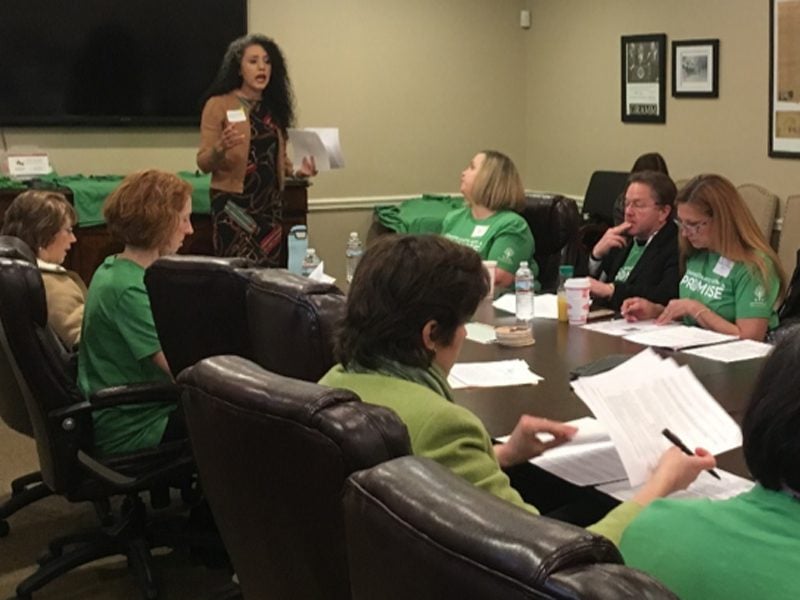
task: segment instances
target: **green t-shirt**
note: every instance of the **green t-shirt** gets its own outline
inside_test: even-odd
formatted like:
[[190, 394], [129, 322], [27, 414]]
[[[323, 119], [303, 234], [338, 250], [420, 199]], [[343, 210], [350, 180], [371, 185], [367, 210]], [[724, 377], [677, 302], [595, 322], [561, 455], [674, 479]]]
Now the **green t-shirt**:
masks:
[[624, 264], [623, 264], [615, 275], [614, 282], [618, 283], [622, 283], [626, 282], [631, 272], [638, 262], [646, 247], [646, 244], [639, 245], [638, 243], [633, 242]]
[[471, 247], [485, 260], [497, 261], [498, 267], [512, 274], [516, 272], [521, 261], [528, 261], [535, 279], [538, 274], [538, 266], [533, 259], [534, 240], [527, 222], [517, 213], [507, 210], [499, 211], [485, 219], [477, 220], [473, 217], [469, 205], [451, 212], [445, 217], [442, 228], [442, 235], [461, 244]]
[[[171, 378], [152, 361], [152, 356], [161, 350], [144, 281], [144, 268], [131, 261], [110, 256], [99, 267], [92, 278], [85, 307], [81, 341], [79, 347], [78, 381], [81, 391], [87, 396], [100, 389], [120, 385], [151, 382], [169, 382]], [[94, 446], [103, 454], [132, 451], [157, 445], [163, 435], [169, 415], [176, 405], [165, 403], [151, 403], [107, 408], [94, 414]]]
[[752, 490], [725, 501], [677, 499], [658, 499], [645, 509], [624, 531], [620, 547], [626, 564], [646, 572], [662, 581], [683, 600], [763, 599], [778, 600], [795, 600], [800, 596], [800, 502], [786, 494], [766, 489], [757, 484]]
[[[743, 263], [731, 261], [712, 251], [703, 251], [695, 254], [687, 260], [686, 271], [679, 285], [679, 297], [697, 300], [731, 323], [743, 318], [768, 318], [768, 329], [774, 329], [779, 324], [775, 305], [779, 294], [780, 283], [772, 261], [766, 256], [762, 257], [768, 265], [770, 276], [765, 284], [756, 268]], [[694, 320], [689, 317], [685, 319], [688, 324], [694, 324]]]

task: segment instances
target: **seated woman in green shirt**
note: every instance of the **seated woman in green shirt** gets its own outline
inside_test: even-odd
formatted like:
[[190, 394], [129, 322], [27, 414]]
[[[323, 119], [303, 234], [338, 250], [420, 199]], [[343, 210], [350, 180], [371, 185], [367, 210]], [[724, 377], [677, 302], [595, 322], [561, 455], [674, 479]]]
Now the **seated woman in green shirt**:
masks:
[[[100, 389], [127, 384], [172, 381], [172, 375], [157, 334], [144, 281], [145, 269], [161, 256], [177, 252], [186, 236], [193, 233], [191, 222], [191, 186], [174, 174], [153, 170], [128, 175], [106, 200], [102, 211], [111, 236], [124, 244], [123, 252], [106, 258], [93, 275], [85, 308], [78, 364], [78, 382], [81, 390], [87, 397]], [[157, 445], [162, 441], [179, 437], [185, 431], [180, 414], [173, 403], [152, 403], [140, 405], [126, 405], [105, 409], [94, 414], [94, 442], [98, 451], [104, 454], [128, 452]]]
[[774, 600], [800, 599], [800, 434], [800, 403], [797, 399], [797, 390], [800, 386], [800, 329], [794, 328], [777, 345], [760, 375], [742, 423], [744, 456], [749, 470], [757, 482], [753, 489], [725, 501], [673, 499], [659, 500], [643, 511], [623, 533], [621, 550], [627, 564], [645, 571], [661, 580], [683, 600], [717, 600], [736, 598], [768, 598]]
[[662, 305], [638, 297], [630, 298], [623, 302], [621, 310], [628, 320], [655, 319], [657, 323], [667, 323], [681, 319], [689, 325], [695, 324], [720, 333], [761, 341], [767, 333], [778, 325], [777, 308], [786, 288], [786, 277], [776, 254], [769, 245], [739, 193], [730, 181], [718, 175], [700, 175], [687, 182], [676, 198], [677, 216], [676, 223], [680, 229], [680, 260], [683, 274], [679, 284], [679, 298]]
[[[487, 293], [489, 283], [478, 253], [439, 236], [423, 235], [403, 236], [389, 235], [378, 238], [363, 256], [349, 290], [346, 313], [337, 344], [338, 363], [319, 382], [324, 385], [352, 390], [364, 401], [393, 409], [407, 426], [414, 454], [433, 459], [473, 484], [528, 511], [538, 513], [531, 496], [523, 499], [502, 469], [523, 463], [576, 434], [575, 427], [530, 415], [522, 415], [506, 443], [493, 445], [487, 430], [475, 414], [455, 403], [446, 377], [457, 358], [466, 336], [465, 325]], [[703, 469], [714, 467], [715, 459], [701, 451], [698, 456], [687, 456], [674, 447], [666, 452], [651, 477], [634, 499], [619, 506], [590, 528], [616, 542], [625, 526], [649, 501], [688, 486]], [[552, 442], [542, 442], [536, 434], [544, 432], [554, 435]]]
[[489, 149], [476, 154], [462, 173], [460, 190], [465, 198], [465, 206], [449, 213], [444, 219], [441, 232], [445, 237], [472, 248], [485, 260], [497, 261], [494, 285], [499, 288], [509, 287], [513, 284], [515, 274], [521, 261], [528, 261], [535, 279], [538, 274], [538, 267], [533, 259], [534, 240], [526, 220], [516, 212], [521, 208], [525, 197], [523, 183], [513, 162], [504, 154]]

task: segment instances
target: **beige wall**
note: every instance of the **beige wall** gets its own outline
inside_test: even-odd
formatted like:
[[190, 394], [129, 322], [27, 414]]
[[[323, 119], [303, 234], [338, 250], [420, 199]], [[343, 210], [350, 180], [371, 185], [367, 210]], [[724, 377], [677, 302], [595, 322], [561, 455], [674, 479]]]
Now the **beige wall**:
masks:
[[[800, 161], [768, 158], [767, 152], [768, 133], [769, 9], [768, 2], [749, 0], [529, 0], [534, 24], [527, 39], [527, 161], [524, 168], [527, 187], [582, 194], [594, 169], [628, 170], [638, 154], [648, 151], [662, 152], [674, 177], [683, 178], [702, 172], [719, 172], [737, 183], [756, 182], [783, 197], [800, 191]], [[623, 124], [620, 119], [620, 36], [649, 33], [667, 33], [668, 44], [675, 39], [720, 38], [720, 99], [672, 99], [669, 51], [666, 124]]]
[[[519, 11], [525, 0], [435, 0], [295, 0], [278, 2], [249, 2], [250, 28], [274, 37], [286, 54], [296, 94], [299, 126], [340, 126], [347, 169], [320, 174], [310, 192], [311, 198], [409, 194], [425, 191], [457, 190], [460, 171], [476, 151], [486, 146], [503, 148], [521, 163], [524, 159], [525, 32], [518, 27]], [[172, 170], [193, 169], [197, 135], [194, 129], [155, 130], [6, 128], [7, 145], [36, 144], [49, 151], [55, 167], [63, 174], [123, 173], [155, 165]]]

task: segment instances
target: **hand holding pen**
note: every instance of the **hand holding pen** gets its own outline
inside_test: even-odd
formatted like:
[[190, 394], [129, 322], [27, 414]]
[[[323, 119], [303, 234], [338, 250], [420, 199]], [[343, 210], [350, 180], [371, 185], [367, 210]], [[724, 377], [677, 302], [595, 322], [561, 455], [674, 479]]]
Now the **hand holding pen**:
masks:
[[[665, 437], [685, 454], [689, 456], [694, 456], [695, 454], [683, 443], [681, 439], [667, 428], [662, 430], [662, 434]], [[718, 480], [722, 480], [717, 472], [713, 469], [708, 469], [707, 472]]]

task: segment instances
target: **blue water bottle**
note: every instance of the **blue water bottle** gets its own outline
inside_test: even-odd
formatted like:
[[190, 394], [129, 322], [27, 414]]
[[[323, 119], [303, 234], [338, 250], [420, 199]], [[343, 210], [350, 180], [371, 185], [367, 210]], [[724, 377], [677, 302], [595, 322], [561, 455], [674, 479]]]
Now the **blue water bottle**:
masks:
[[290, 272], [298, 274], [302, 274], [303, 261], [306, 255], [308, 244], [307, 227], [304, 225], [295, 225], [290, 228], [287, 241], [288, 251], [287, 267]]

